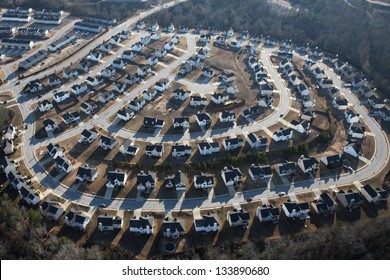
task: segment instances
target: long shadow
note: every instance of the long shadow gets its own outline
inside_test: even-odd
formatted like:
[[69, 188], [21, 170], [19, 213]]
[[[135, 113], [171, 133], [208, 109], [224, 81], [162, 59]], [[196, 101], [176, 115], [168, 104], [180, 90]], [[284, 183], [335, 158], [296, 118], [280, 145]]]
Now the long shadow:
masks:
[[278, 225], [271, 222], [260, 222], [258, 218], [259, 217], [254, 217], [254, 219], [249, 231], [248, 239], [252, 241], [259, 241], [263, 239], [264, 238], [273, 236]]

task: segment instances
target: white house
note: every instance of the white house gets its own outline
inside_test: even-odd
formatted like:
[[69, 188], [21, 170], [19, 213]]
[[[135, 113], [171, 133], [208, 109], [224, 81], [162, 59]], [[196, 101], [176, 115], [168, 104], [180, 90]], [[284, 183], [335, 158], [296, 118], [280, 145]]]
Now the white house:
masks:
[[385, 107], [385, 103], [383, 99], [376, 97], [378, 96], [373, 95], [369, 97], [368, 100], [367, 100], [370, 105], [373, 109], [380, 109], [384, 107]]
[[310, 91], [307, 86], [303, 83], [300, 83], [297, 87], [297, 89], [298, 93], [302, 96], [306, 96], [310, 95]]
[[207, 98], [203, 97], [204, 96], [195, 95], [191, 95], [190, 100], [190, 106], [195, 107], [206, 106], [207, 104]]
[[48, 153], [50, 156], [51, 157], [55, 159], [59, 156], [64, 156], [64, 153], [62, 149], [58, 144], [54, 144], [50, 143], [47, 147]]
[[332, 106], [336, 109], [340, 110], [344, 110], [348, 109], [348, 102], [345, 98], [338, 96], [336, 97], [334, 97], [332, 102]]
[[294, 119], [291, 123], [294, 129], [298, 132], [302, 134], [304, 134], [309, 135], [311, 131], [310, 128], [311, 123], [309, 121], [305, 120], [299, 122], [295, 120]]
[[79, 122], [81, 120], [79, 112], [75, 111], [76, 112], [67, 112], [62, 115], [62, 119], [65, 124], [69, 124], [75, 122]]
[[88, 89], [88, 84], [85, 82], [81, 84], [76, 85], [78, 84], [72, 86], [71, 88], [72, 94], [73, 92], [76, 96], [77, 95], [81, 94], [87, 91]]
[[105, 150], [110, 150], [114, 149], [114, 148], [118, 143], [116, 139], [111, 137], [109, 137], [102, 135], [99, 140], [99, 146]]
[[353, 111], [351, 110], [347, 110], [345, 111], [344, 112], [344, 116], [347, 123], [352, 124], [352, 123], [359, 122], [360, 117], [358, 117], [360, 116]]
[[143, 95], [142, 96], [144, 100], [145, 98], [145, 100], [149, 101], [153, 100], [156, 96], [157, 94], [157, 90], [155, 89], [150, 88], [148, 89], [143, 91]]
[[228, 137], [223, 139], [223, 146], [225, 150], [225, 151], [229, 151], [238, 150], [242, 148], [244, 142], [242, 138], [234, 137]]
[[209, 114], [207, 113], [199, 113], [195, 115], [196, 119], [196, 120], [199, 126], [202, 127], [210, 125], [212, 122], [212, 120]]
[[361, 153], [361, 142], [357, 140], [349, 140], [351, 141], [347, 141], [343, 148], [343, 152], [350, 155], [354, 157], [359, 157]]
[[5, 130], [4, 134], [4, 138], [12, 140], [16, 137], [17, 133], [17, 131], [16, 127], [11, 124], [9, 124]]
[[53, 99], [54, 99], [56, 103], [60, 103], [64, 101], [70, 97], [69, 92], [61, 91], [59, 92], [55, 92], [53, 95]]
[[258, 207], [256, 210], [256, 215], [258, 218], [260, 222], [272, 222], [275, 224], [277, 224], [279, 219], [279, 208], [276, 208], [271, 205], [263, 205], [262, 207]]
[[178, 118], [174, 118], [173, 121], [173, 126], [175, 129], [178, 128], [182, 128], [184, 130], [189, 128], [190, 126], [189, 118], [187, 117], [182, 117]]
[[380, 188], [375, 188], [370, 185], [371, 184], [365, 184], [361, 189], [361, 193], [367, 201], [367, 202], [371, 203], [375, 205], [378, 205], [382, 203], [387, 201], [389, 195], [387, 192]]
[[172, 157], [176, 158], [177, 157], [184, 157], [190, 155], [191, 155], [192, 151], [191, 146], [182, 144], [177, 144], [176, 142], [176, 144], [172, 146], [171, 153]]
[[96, 167], [88, 165], [89, 164], [85, 164], [81, 166], [80, 166], [77, 172], [76, 176], [76, 180], [77, 180], [80, 182], [92, 182], [96, 180], [99, 174], [98, 170]]
[[116, 229], [120, 230], [121, 229], [123, 225], [123, 221], [121, 217], [115, 216], [117, 217], [106, 215], [102, 215], [97, 218], [97, 226], [100, 232], [101, 231], [114, 231], [112, 230]]
[[127, 179], [127, 175], [126, 173], [118, 169], [114, 171], [109, 171], [107, 175], [108, 182], [106, 183], [106, 187], [110, 189], [113, 189], [119, 187], [124, 187], [126, 183]]
[[232, 166], [230, 167], [224, 167], [224, 168], [221, 172], [221, 176], [226, 186], [227, 187], [238, 186], [242, 180], [243, 178], [243, 176], [239, 168], [237, 168]]
[[331, 215], [335, 212], [338, 205], [334, 200], [329, 194], [328, 192], [324, 192], [322, 193], [321, 193], [319, 198], [315, 199], [311, 204], [312, 207], [317, 214], [325, 216], [325, 217]]
[[97, 105], [93, 103], [82, 102], [80, 105], [80, 110], [86, 114], [90, 114], [94, 111], [93, 110], [97, 108]]
[[220, 122], [225, 123], [233, 123], [237, 120], [235, 118], [235, 114], [234, 112], [222, 111], [221, 113], [220, 111], [219, 118]]
[[132, 99], [129, 103], [129, 109], [136, 111], [136, 112], [142, 109], [145, 105], [146, 104], [146, 100], [142, 97], [140, 98], [136, 98]]
[[211, 155], [214, 153], [218, 153], [219, 151], [219, 146], [218, 142], [213, 142], [212, 140], [210, 141], [203, 141], [198, 143], [198, 148], [199, 152], [202, 156], [207, 155]]
[[353, 138], [363, 139], [364, 137], [365, 131], [365, 127], [360, 124], [359, 122], [354, 122], [356, 123], [351, 123], [349, 128], [348, 131], [348, 135], [349, 135]]
[[153, 234], [154, 224], [154, 218], [150, 216], [146, 216], [144, 217], [134, 218], [130, 219], [129, 226], [129, 228], [130, 232], [138, 234], [144, 234], [149, 235]]
[[342, 190], [336, 193], [336, 196], [338, 200], [341, 204], [347, 211], [351, 212], [356, 209], [360, 208], [364, 201], [364, 199], [361, 193], [357, 192], [355, 192], [351, 189], [349, 189], [346, 193]]
[[58, 125], [54, 119], [44, 119], [43, 122], [44, 127], [47, 133], [48, 132], [53, 131], [57, 129], [58, 127]]
[[164, 145], [162, 144], [148, 144], [145, 149], [145, 155], [151, 157], [162, 157], [162, 156], [164, 152]]
[[247, 142], [251, 148], [256, 149], [258, 149], [262, 147], [267, 147], [268, 145], [268, 139], [264, 137], [260, 136], [260, 137], [257, 136], [253, 133], [249, 133], [246, 138], [247, 140]]
[[256, 182], [258, 182], [262, 180], [271, 178], [272, 174], [272, 171], [271, 166], [267, 165], [264, 165], [262, 166], [258, 164], [252, 164], [249, 169], [249, 171], [248, 173], [253, 181]]
[[71, 211], [67, 213], [64, 219], [66, 225], [67, 225], [70, 227], [77, 229], [81, 231], [85, 231], [88, 224], [89, 224], [90, 220], [90, 218], [83, 213], [84, 212], [73, 210], [71, 210]]
[[134, 156], [138, 153], [139, 149], [139, 147], [133, 144], [132, 140], [128, 139], [126, 139], [122, 144], [119, 149], [120, 153], [124, 154], [125, 155], [129, 155]]
[[71, 162], [63, 155], [55, 158], [55, 161], [57, 165], [57, 169], [60, 171], [65, 171], [63, 172], [69, 173], [73, 170], [73, 166]]
[[110, 101], [111, 100], [113, 100], [115, 96], [113, 92], [109, 92], [105, 91], [106, 92], [100, 92], [98, 96], [99, 103], [100, 102], [104, 104]]
[[288, 141], [292, 139], [293, 134], [293, 130], [290, 128], [281, 128], [281, 129], [277, 131], [272, 135], [272, 139], [277, 142], [282, 141]]
[[310, 210], [309, 204], [306, 202], [302, 203], [292, 202], [286, 202], [282, 204], [282, 209], [284, 213], [287, 218], [295, 219], [298, 218], [302, 220], [306, 219]]
[[62, 208], [58, 202], [48, 200], [48, 201], [43, 202], [39, 207], [40, 211], [47, 219], [57, 221], [62, 214], [64, 213], [64, 209]]
[[155, 188], [156, 184], [154, 176], [150, 171], [146, 172], [142, 171], [141, 172], [137, 174], [137, 178], [136, 185], [137, 191], [145, 191], [149, 192], [150, 190]]
[[306, 155], [301, 155], [299, 159], [298, 158], [298, 163], [297, 165], [299, 166], [303, 173], [313, 175], [315, 178], [315, 175], [317, 172], [319, 168], [319, 163], [314, 157]]
[[2, 148], [5, 155], [9, 155], [13, 153], [14, 151], [14, 147], [13, 140], [9, 139], [6, 139], [6, 137], [2, 143]]
[[294, 176], [296, 172], [296, 168], [297, 164], [294, 162], [285, 162], [276, 165], [275, 169], [277, 172], [279, 176]]
[[202, 189], [213, 188], [214, 186], [214, 179], [213, 175], [204, 173], [201, 173], [194, 176], [194, 187], [197, 189]]
[[234, 211], [228, 211], [227, 214], [227, 220], [229, 224], [231, 227], [238, 226], [244, 226], [244, 227], [248, 226], [250, 219], [250, 215], [248, 211], [245, 211], [240, 208], [240, 210], [234, 209], [232, 210]]
[[209, 67], [206, 66], [202, 68], [202, 75], [208, 78], [212, 78], [215, 74], [215, 71]]
[[228, 101], [230, 97], [229, 94], [223, 93], [215, 93], [211, 96], [211, 100], [216, 104], [219, 105], [224, 104]]
[[173, 94], [173, 98], [177, 100], [183, 101], [188, 98], [190, 93], [191, 93], [191, 91], [185, 90], [181, 88], [174, 90]]
[[84, 129], [81, 133], [82, 137], [78, 142], [84, 144], [91, 143], [98, 138], [98, 134], [96, 130], [94, 129], [88, 130]]
[[115, 76], [116, 75], [116, 71], [115, 67], [112, 67], [110, 66], [108, 67], [101, 72], [101, 75], [106, 78], [111, 78]]
[[157, 82], [156, 81], [155, 88], [159, 93], [163, 92], [169, 88], [169, 85], [170, 83], [168, 79], [163, 79], [161, 80]]
[[199, 219], [194, 219], [194, 223], [195, 231], [198, 232], [217, 232], [219, 229], [219, 224], [216, 219], [214, 215], [208, 214], [206, 215]]
[[128, 121], [134, 117], [134, 111], [130, 109], [122, 108], [124, 109], [119, 110], [117, 113], [117, 118], [119, 119], [127, 122]]

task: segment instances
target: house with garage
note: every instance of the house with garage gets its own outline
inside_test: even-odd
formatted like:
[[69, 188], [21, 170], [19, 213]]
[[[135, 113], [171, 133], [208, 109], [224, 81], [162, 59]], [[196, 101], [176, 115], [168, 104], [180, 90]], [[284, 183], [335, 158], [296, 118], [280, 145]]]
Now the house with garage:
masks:
[[136, 57], [138, 53], [132, 50], [125, 50], [122, 55], [122, 58], [127, 60], [130, 61]]
[[43, 84], [41, 82], [37, 81], [30, 81], [23, 90], [23, 93], [27, 95], [37, 93], [42, 91], [43, 89]]
[[300, 133], [302, 134], [309, 135], [311, 131], [310, 129], [310, 125], [311, 125], [309, 121], [305, 120], [304, 120], [300, 122], [299, 122], [295, 120], [291, 121], [291, 124], [294, 129], [295, 130]]
[[215, 45], [224, 46], [227, 44], [227, 37], [222, 35], [221, 36], [217, 36], [215, 41], [214, 43]]
[[153, 189], [154, 189], [156, 185], [155, 178], [154, 174], [149, 171], [148, 172], [140, 171], [141, 172], [137, 174], [137, 178], [136, 185], [137, 191], [144, 191], [149, 192]]
[[186, 62], [184, 63], [183, 63], [178, 72], [178, 75], [183, 75], [183, 76], [191, 72], [193, 68], [192, 64], [188, 63], [190, 62]]
[[63, 171], [67, 173], [69, 173], [73, 170], [73, 166], [72, 164], [67, 157], [63, 155], [61, 156], [57, 156], [55, 159], [56, 164], [57, 168], [60, 172]]
[[103, 83], [104, 81], [104, 80], [101, 76], [93, 77], [89, 76], [86, 80], [87, 84], [92, 87], [96, 87]]
[[182, 117], [178, 118], [174, 118], [173, 121], [173, 126], [175, 129], [179, 129], [179, 128], [184, 130], [189, 128], [190, 126], [189, 118], [187, 117]]
[[260, 107], [267, 108], [271, 107], [273, 103], [273, 98], [267, 95], [263, 96], [260, 96], [258, 99], [258, 104]]
[[163, 49], [159, 49], [161, 50], [155, 50], [154, 52], [154, 56], [158, 59], [164, 58], [167, 54], [167, 50]]
[[256, 210], [256, 215], [258, 218], [260, 222], [272, 222], [273, 224], [277, 224], [279, 219], [279, 208], [274, 207], [271, 205], [263, 205], [262, 207], [258, 207]]
[[88, 72], [90, 69], [92, 65], [91, 62], [86, 59], [83, 59], [78, 63], [77, 68], [78, 69], [84, 72]]
[[[188, 98], [190, 93], [191, 93], [191, 91], [182, 89], [183, 88], [179, 88], [179, 89], [174, 90], [173, 94], [173, 98], [177, 100], [183, 101]], [[192, 106], [191, 103], [190, 105]]]
[[5, 130], [4, 133], [3, 137], [7, 139], [14, 140], [17, 135], [17, 130], [15, 126], [11, 124], [9, 124]]
[[261, 114], [263, 110], [259, 105], [254, 105], [256, 106], [252, 106], [244, 110], [241, 114], [243, 117], [248, 118], [255, 118]]
[[170, 83], [168, 79], [161, 79], [160, 81], [156, 82], [155, 86], [155, 90], [156, 90], [161, 93], [168, 89]]
[[302, 171], [304, 173], [307, 175], [312, 175], [314, 178], [319, 168], [319, 163], [314, 157], [306, 155], [301, 155], [299, 159], [298, 160], [298, 165]]
[[262, 148], [263, 147], [267, 147], [269, 143], [268, 144], [268, 139], [264, 137], [260, 136], [260, 137], [257, 136], [253, 133], [249, 133], [246, 138], [247, 140], [247, 142], [251, 148], [256, 149]]
[[228, 211], [227, 214], [227, 220], [230, 226], [233, 227], [238, 226], [242, 226], [246, 228], [248, 226], [250, 219], [250, 214], [248, 211], [244, 211], [244, 210], [240, 208], [241, 209], [233, 209], [232, 211]]
[[112, 90], [120, 94], [122, 94], [126, 92], [128, 90], [129, 86], [129, 85], [123, 82], [115, 82], [112, 87]]
[[383, 107], [385, 108], [382, 108], [378, 110], [377, 109], [378, 116], [382, 119], [380, 120], [386, 121], [390, 121], [390, 111], [387, 107]]
[[172, 39], [175, 41], [166, 42], [164, 45], [164, 50], [168, 52], [174, 50], [175, 46], [175, 42], [177, 42], [177, 40], [176, 39]]
[[148, 144], [145, 149], [145, 155], [149, 157], [154, 157], [161, 158], [164, 152], [164, 145], [162, 144]]
[[272, 135], [272, 139], [276, 142], [283, 141], [287, 141], [291, 140], [293, 135], [293, 131], [292, 128], [279, 128], [281, 129], [277, 131]]
[[56, 103], [60, 103], [64, 101], [70, 97], [69, 92], [61, 91], [60, 92], [56, 92], [53, 94], [53, 98]]
[[301, 96], [306, 96], [310, 95], [310, 91], [307, 86], [303, 83], [300, 83], [296, 88], [296, 89]]
[[140, 53], [143, 49], [143, 48], [151, 43], [151, 36], [144, 36], [143, 38], [142, 36], [139, 42], [134, 45], [137, 45], [138, 43], [139, 47], [140, 49], [141, 47]]
[[71, 92], [76, 95], [79, 95], [87, 91], [88, 89], [88, 85], [85, 81], [84, 83], [78, 84], [73, 85], [71, 88]]
[[358, 93], [363, 97], [367, 98], [373, 96], [375, 93], [375, 91], [367, 86], [363, 86], [358, 89]]
[[116, 139], [115, 138], [102, 135], [99, 140], [99, 145], [102, 149], [107, 150], [111, 150], [115, 148], [115, 147], [118, 143]]
[[302, 104], [304, 108], [312, 108], [316, 106], [315, 101], [315, 99], [310, 95], [308, 96], [304, 96], [301, 101], [301, 105]]
[[199, 152], [202, 156], [205, 155], [211, 155], [219, 152], [219, 146], [218, 142], [213, 142], [213, 140], [209, 140], [211, 141], [203, 141], [198, 143], [198, 148]]
[[19, 195], [21, 199], [21, 200], [28, 204], [28, 205], [33, 206], [39, 203], [41, 198], [40, 198], [39, 194], [35, 189], [26, 187], [27, 186], [23, 186], [19, 189], [18, 190]]
[[274, 86], [272, 84], [268, 83], [264, 84], [263, 83], [260, 87], [260, 95], [263, 96], [267, 96], [272, 97], [272, 96], [274, 92]]
[[99, 174], [98, 170], [95, 166], [91, 166], [88, 164], [83, 164], [83, 165], [79, 167], [76, 176], [76, 180], [80, 182], [92, 182], [96, 180]]
[[131, 51], [138, 53], [142, 52], [143, 48], [144, 50], [145, 45], [141, 42], [138, 42], [134, 44], [131, 47]]
[[321, 157], [320, 161], [329, 169], [334, 169], [343, 166], [344, 162], [344, 158], [343, 154], [332, 154], [334, 155], [325, 156]]
[[58, 125], [54, 119], [44, 119], [43, 121], [43, 125], [45, 129], [46, 132], [50, 132], [56, 130], [58, 127]]
[[216, 215], [208, 214], [207, 214], [198, 219], [194, 218], [194, 223], [195, 231], [198, 232], [217, 232], [219, 229], [219, 224], [216, 219], [215, 216]]
[[171, 156], [175, 158], [180, 157], [184, 157], [190, 155], [191, 155], [192, 151], [191, 146], [183, 144], [179, 144], [177, 143], [173, 145], [172, 144]]
[[57, 76], [53, 74], [54, 75], [49, 76], [48, 81], [48, 85], [51, 86], [58, 86], [62, 85], [62, 83], [61, 79]]
[[159, 61], [159, 58], [157, 56], [153, 55], [151, 56], [149, 56], [146, 61], [147, 65], [152, 66], [156, 65]]
[[370, 185], [371, 184], [365, 184], [361, 189], [361, 193], [368, 203], [376, 205], [380, 205], [382, 203], [386, 203], [389, 196], [389, 194], [384, 190], [378, 187], [379, 188], [375, 188]]
[[331, 79], [327, 78], [322, 78], [324, 79], [320, 79], [318, 84], [321, 89], [328, 89], [334, 87], [333, 81]]
[[344, 98], [340, 96], [336, 96], [338, 97], [334, 97], [332, 103], [333, 108], [340, 110], [347, 110], [348, 108], [348, 101]]
[[164, 186], [169, 189], [171, 188], [175, 188], [177, 192], [178, 191], [185, 191], [186, 185], [186, 177], [184, 173], [180, 170], [179, 170], [172, 176], [166, 176], [164, 182]]
[[343, 152], [346, 154], [348, 154], [354, 157], [358, 157], [360, 156], [362, 152], [361, 151], [362, 146], [361, 143], [361, 139], [353, 139], [348, 141], [347, 141], [345, 145], [343, 147]]
[[176, 218], [172, 219], [165, 218], [162, 223], [161, 228], [162, 226], [163, 235], [164, 237], [169, 238], [177, 239], [184, 235], [185, 233], [183, 226], [183, 222], [182, 221], [178, 221]]
[[353, 111], [351, 110], [348, 110], [344, 111], [344, 117], [347, 123], [351, 124], [357, 122], [359, 122], [360, 116]]
[[260, 166], [262, 165], [259, 164], [251, 164], [250, 168], [249, 166], [249, 171], [248, 173], [253, 181], [255, 182], [259, 182], [259, 181], [271, 178], [272, 174], [272, 170], [271, 166], [267, 165]]
[[92, 113], [97, 107], [97, 105], [91, 102], [91, 103], [86, 102], [82, 102], [80, 105], [80, 110], [86, 114], [88, 115]]
[[115, 229], [121, 230], [119, 229], [121, 229], [123, 225], [123, 221], [121, 217], [117, 216], [111, 216], [106, 214], [104, 215], [98, 216], [97, 221], [97, 227], [99, 231], [112, 231]]
[[235, 113], [233, 112], [223, 111], [219, 113], [219, 121], [222, 123], [235, 123], [236, 119], [235, 118]]
[[218, 105], [222, 105], [226, 103], [229, 99], [230, 98], [229, 94], [225, 93], [214, 93], [211, 97], [211, 101], [215, 102], [214, 103]]
[[227, 151], [235, 151], [240, 150], [243, 146], [244, 141], [242, 138], [234, 137], [227, 137], [223, 139], [223, 146], [226, 152]]
[[371, 107], [371, 108], [376, 109], [380, 109], [384, 107], [385, 107], [385, 101], [383, 99], [376, 97], [378, 96], [373, 95], [369, 97], [367, 101], [368, 101], [368, 102]]
[[201, 173], [194, 176], [194, 178], [193, 183], [194, 181], [194, 187], [197, 189], [202, 189], [213, 188], [214, 186], [214, 178], [212, 174]]
[[126, 184], [127, 178], [127, 174], [123, 171], [118, 169], [114, 171], [109, 171], [107, 175], [107, 180], [106, 187], [112, 189], [119, 187], [124, 187]]
[[92, 50], [86, 58], [93, 61], [98, 62], [103, 59], [104, 55], [104, 53], [102, 51], [98, 50], [94, 50], [93, 52]]
[[209, 50], [208, 47], [202, 47], [198, 52], [197, 54], [199, 58], [203, 61], [207, 58], [209, 54]]
[[348, 211], [351, 212], [356, 209], [360, 208], [364, 201], [363, 195], [361, 193], [353, 191], [354, 190], [350, 189], [346, 192], [342, 190], [336, 193], [336, 196], [341, 205]]
[[151, 70], [150, 66], [146, 65], [145, 66], [139, 67], [138, 66], [137, 72], [138, 76], [142, 78], [145, 78], [148, 74], [152, 73], [152, 68]]
[[234, 82], [235, 80], [235, 73], [233, 72], [225, 72], [221, 74], [220, 78], [221, 82], [226, 83]]
[[144, 21], [137, 21], [136, 26], [135, 26], [137, 30], [141, 30], [145, 28], [146, 26]]
[[108, 52], [112, 51], [112, 46], [111, 44], [107, 42], [103, 42], [99, 47], [100, 51], [104, 52], [105, 53], [110, 53]]
[[109, 79], [115, 77], [116, 73], [116, 67], [112, 66], [110, 66], [108, 67], [101, 72], [101, 75], [104, 77]]
[[237, 167], [229, 166], [231, 167], [224, 167], [224, 168], [221, 172], [221, 176], [224, 182], [226, 187], [238, 187], [241, 182], [243, 178], [243, 175], [239, 168]]
[[142, 217], [137, 217], [139, 218], [133, 217], [135, 218], [130, 219], [129, 225], [129, 229], [131, 233], [140, 234], [144, 234], [149, 235], [153, 234], [154, 226], [154, 218], [151, 216], [146, 216]]
[[330, 87], [332, 88], [328, 88], [326, 92], [329, 97], [333, 100], [336, 97], [340, 96], [340, 92], [338, 88], [334, 87]]
[[287, 202], [283, 203], [282, 208], [284, 214], [287, 218], [294, 219], [298, 218], [302, 220], [306, 219], [310, 210], [309, 204], [306, 202], [301, 203], [293, 202]]
[[314, 78], [318, 80], [323, 79], [326, 77], [325, 73], [326, 72], [318, 67], [317, 67], [312, 70], [311, 69], [311, 74], [312, 74]]
[[65, 224], [70, 227], [81, 231], [85, 231], [90, 221], [90, 217], [86, 216], [82, 211], [75, 210], [73, 209], [67, 213], [64, 219]]
[[144, 117], [143, 126], [146, 128], [154, 129], [158, 128], [162, 128], [164, 125], [164, 121], [156, 118]]
[[359, 88], [365, 85], [365, 79], [363, 77], [359, 76], [354, 76], [356, 77], [352, 78], [351, 82], [350, 82], [352, 87], [355, 88]]
[[191, 95], [190, 100], [190, 106], [195, 107], [206, 106], [208, 104], [207, 100], [208, 99], [203, 96], [197, 95]]
[[304, 120], [311, 121], [315, 118], [316, 114], [313, 108], [311, 107], [307, 108], [303, 108], [299, 115], [301, 120]]
[[286, 162], [278, 164], [275, 166], [275, 170], [276, 170], [279, 176], [295, 176], [297, 164], [294, 162], [290, 162], [286, 161]]
[[338, 205], [328, 192], [324, 192], [320, 194], [319, 198], [315, 199], [311, 204], [311, 206], [315, 212], [319, 215], [325, 216], [333, 215], [335, 212]]
[[301, 82], [301, 80], [294, 74], [290, 76], [289, 79], [289, 83], [294, 86], [298, 86]]
[[114, 100], [115, 96], [113, 92], [109, 91], [111, 92], [106, 91], [104, 92], [100, 92], [98, 96], [99, 103], [100, 102], [104, 104], [108, 103], [110, 100]]
[[117, 112], [117, 119], [122, 120], [127, 122], [128, 121], [133, 118], [135, 114], [133, 110], [125, 108], [123, 108]]
[[195, 115], [196, 119], [197, 122], [200, 127], [203, 127], [211, 125], [212, 121], [212, 120], [209, 114], [207, 113], [199, 113]]
[[48, 200], [44, 202], [39, 206], [39, 209], [43, 216], [45, 216], [47, 219], [57, 221], [62, 214], [64, 213], [64, 209], [62, 208], [58, 202]]
[[76, 69], [65, 69], [63, 72], [63, 78], [68, 79], [74, 79], [78, 77], [79, 75], [79, 71]]
[[81, 120], [80, 115], [78, 111], [74, 111], [76, 112], [67, 112], [62, 115], [62, 119], [64, 123], [68, 125], [69, 124], [75, 122], [79, 122]]
[[55, 159], [59, 156], [64, 156], [64, 153], [62, 149], [59, 145], [60, 144], [54, 144], [50, 143], [47, 147], [48, 153], [50, 156], [51, 157]]
[[137, 97], [133, 99], [129, 102], [129, 109], [130, 109], [136, 112], [140, 111], [146, 104], [146, 100], [142, 97], [141, 98]]
[[124, 155], [129, 155], [134, 156], [138, 153], [139, 149], [139, 147], [134, 144], [133, 145], [133, 141], [129, 139], [126, 139], [122, 144], [120, 147], [119, 152]]
[[350, 124], [348, 131], [348, 135], [349, 135], [353, 138], [363, 139], [365, 134], [365, 129], [367, 129], [358, 122], [357, 122]]
[[2, 141], [1, 146], [5, 155], [9, 155], [13, 153], [14, 151], [14, 147], [13, 140], [5, 138], [4, 137], [3, 143]]
[[215, 71], [209, 67], [205, 66], [202, 69], [202, 74], [203, 76], [208, 78], [210, 79], [215, 75]]

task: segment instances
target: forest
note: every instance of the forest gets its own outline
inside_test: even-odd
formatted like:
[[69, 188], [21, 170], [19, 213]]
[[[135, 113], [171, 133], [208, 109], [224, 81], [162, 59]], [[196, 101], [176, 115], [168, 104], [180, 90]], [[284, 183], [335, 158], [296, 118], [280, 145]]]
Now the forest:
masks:
[[154, 14], [147, 20], [151, 23], [157, 21], [161, 26], [166, 26], [172, 22], [177, 26], [195, 27], [200, 25], [204, 28], [212, 27], [221, 30], [227, 30], [230, 26], [236, 31], [248, 30], [251, 34], [264, 35], [269, 35], [278, 39], [292, 39], [297, 45], [309, 42], [313, 46], [318, 46], [325, 51], [337, 54], [343, 59], [347, 61], [366, 74], [367, 78], [375, 81], [379, 92], [382, 96], [387, 97], [390, 90], [390, 26], [390, 13], [378, 13], [363, 0], [348, 0], [357, 7], [354, 8], [346, 4], [345, 0], [289, 0], [294, 8], [288, 9], [264, 0], [224, 0], [222, 6], [220, 0], [199, 0], [186, 2], [166, 10]]

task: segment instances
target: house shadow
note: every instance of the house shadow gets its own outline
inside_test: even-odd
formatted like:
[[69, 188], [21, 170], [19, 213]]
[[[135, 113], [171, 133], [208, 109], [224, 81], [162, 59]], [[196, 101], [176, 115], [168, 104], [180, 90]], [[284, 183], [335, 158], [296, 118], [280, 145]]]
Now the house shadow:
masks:
[[336, 217], [337, 221], [350, 222], [354, 222], [360, 220], [361, 216], [361, 209], [360, 207], [350, 212], [344, 208], [338, 199], [336, 197], [336, 202], [341, 206], [336, 209]]
[[86, 233], [77, 229], [73, 228], [70, 227], [64, 224], [61, 228], [59, 232], [57, 233], [57, 237], [61, 238], [62, 237], [68, 238], [69, 239], [75, 243], [81, 238], [82, 238], [85, 233], [86, 235]]
[[204, 76], [201, 74], [195, 81], [195, 83], [200, 84], [208, 84], [212, 78], [211, 78]]
[[122, 236], [121, 240], [119, 242], [120, 247], [127, 249], [135, 255], [139, 255], [148, 242], [152, 240], [152, 236], [144, 234], [135, 234], [128, 231], [126, 231]]
[[204, 105], [197, 107], [190, 106], [189, 102], [188, 105], [184, 108], [182, 112], [182, 116], [192, 116], [200, 112], [202, 112], [205, 107], [205, 105]]
[[82, 144], [78, 142], [68, 151], [68, 153], [72, 158], [76, 159], [83, 154], [83, 153], [87, 148], [88, 150], [89, 145], [92, 145], [90, 144]]
[[219, 237], [218, 236], [219, 242], [230, 241], [241, 241], [243, 238], [245, 234], [246, 230], [248, 230], [248, 229], [247, 225], [243, 226], [230, 226], [228, 221], [226, 219], [223, 224], [220, 228]]
[[270, 237], [274, 235], [276, 230], [277, 230], [278, 224], [274, 224], [273, 222], [260, 222], [258, 218], [259, 217], [254, 217], [252, 224], [249, 230], [248, 239], [248, 240], [253, 241], [259, 241], [263, 239], [264, 238]]
[[89, 157], [86, 161], [87, 162], [101, 162], [102, 160], [102, 159], [106, 158], [111, 151], [110, 149], [105, 150], [99, 146], [95, 149], [95, 150]]

